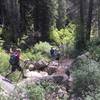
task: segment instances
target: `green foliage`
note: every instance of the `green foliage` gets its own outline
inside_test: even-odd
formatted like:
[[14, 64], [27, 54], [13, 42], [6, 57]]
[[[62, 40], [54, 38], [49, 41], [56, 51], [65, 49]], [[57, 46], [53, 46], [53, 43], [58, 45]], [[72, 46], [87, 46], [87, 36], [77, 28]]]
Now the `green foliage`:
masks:
[[50, 92], [57, 91], [55, 90], [59, 87], [57, 85], [51, 82], [50, 82], [45, 81], [41, 83], [42, 87], [44, 88], [46, 92]]
[[[100, 61], [100, 40], [99, 39], [95, 39], [97, 40], [92, 41], [89, 46], [90, 47], [88, 47], [93, 59], [97, 61]], [[98, 44], [99, 44], [99, 45], [98, 46]]]
[[41, 52], [43, 55], [43, 53], [47, 53], [48, 54], [51, 48], [51, 45], [49, 43], [45, 42], [41, 42], [37, 43], [34, 47], [34, 53]]
[[30, 100], [45, 100], [43, 99], [44, 97], [44, 90], [42, 86], [40, 85], [32, 85], [34, 86], [31, 85], [29, 86], [27, 86], [27, 92]]
[[67, 100], [68, 97], [64, 95], [63, 98], [61, 98], [57, 95], [59, 95], [58, 90], [62, 88], [56, 84], [51, 82], [44, 81], [36, 85], [30, 85], [26, 87], [26, 89], [28, 93], [29, 99], [32, 100], [48, 100], [46, 99], [51, 100], [50, 98], [53, 94], [55, 100], [55, 98], [58, 100]]
[[12, 35], [5, 27], [4, 29], [3, 27], [1, 36], [4, 41], [8, 43], [8, 40], [10, 43]]
[[9, 66], [9, 61], [8, 58], [9, 60], [9, 55], [5, 53], [2, 49], [1, 47], [0, 50], [0, 74], [5, 74]]
[[32, 99], [37, 100], [45, 100], [45, 96], [47, 96], [44, 94], [49, 93], [51, 93], [55, 91], [56, 90], [58, 86], [53, 83], [50, 83], [45, 81], [45, 82], [40, 83], [42, 84], [34, 85], [29, 85], [26, 87], [28, 94], [28, 95], [30, 99], [30, 100], [34, 100]]
[[[10, 72], [11, 68], [9, 65], [9, 55], [6, 53], [5, 52], [1, 47], [0, 50], [0, 73], [1, 75], [5, 75]], [[17, 71], [16, 73], [12, 73], [9, 77], [11, 79], [13, 80], [11, 81], [17, 81], [19, 77], [20, 73], [20, 72]]]
[[59, 30], [57, 29], [53, 29], [55, 30], [51, 31], [50, 38], [55, 42], [57, 43], [55, 44], [61, 45], [62, 44], [73, 45], [74, 44], [75, 34], [75, 28], [76, 28], [75, 24], [71, 23], [67, 26], [67, 27]]
[[49, 54], [51, 47], [51, 45], [47, 42], [41, 42], [37, 43], [33, 48], [30, 49], [32, 50], [27, 50], [29, 51], [25, 52], [25, 54], [22, 54], [27, 58], [28, 58], [32, 60], [41, 60], [39, 59], [49, 60]]
[[57, 11], [58, 13], [57, 20], [57, 24], [56, 25], [58, 29], [64, 28], [65, 27], [65, 23], [67, 18], [66, 17], [66, 1], [64, 0], [58, 0], [57, 4], [58, 2], [58, 7]]
[[93, 59], [95, 59], [96, 61], [100, 61], [100, 46], [92, 46], [94, 47], [90, 48], [91, 50], [90, 49]]
[[[21, 55], [23, 57], [20, 57], [24, 60], [28, 59], [37, 61], [38, 60], [45, 59], [43, 60], [49, 61], [50, 59], [49, 50], [50, 52], [51, 46], [49, 43], [45, 42], [39, 42], [41, 43], [37, 43], [33, 48], [30, 48], [32, 49], [25, 52], [22, 52]], [[0, 50], [0, 74], [5, 75], [9, 70], [10, 72], [9, 62], [9, 58], [10, 56], [6, 53], [5, 52], [1, 47]], [[13, 73], [13, 74], [9, 76], [13, 81], [16, 81], [18, 79], [20, 72], [17, 72]]]
[[[74, 77], [75, 77], [73, 89], [73, 94], [74, 92], [75, 96], [79, 97], [84, 98], [84, 100], [99, 100], [98, 97], [100, 94], [99, 95], [100, 87], [100, 67], [99, 63], [96, 62], [90, 59], [89, 59], [82, 61], [81, 59], [78, 63], [78, 65], [77, 63], [75, 67], [74, 65], [74, 68], [72, 72]], [[86, 98], [89, 97], [93, 99], [85, 99]]]
[[61, 46], [63, 46], [63, 49], [62, 47], [60, 48], [64, 50], [61, 50], [62, 54], [63, 52], [66, 57], [65, 53], [66, 54], [68, 55], [69, 53], [69, 55], [73, 52], [74, 48], [75, 36], [75, 31], [76, 27], [75, 24], [71, 23], [67, 26], [68, 27], [59, 30], [57, 29], [52, 30], [50, 36], [51, 40], [53, 40], [54, 41], [56, 45]]

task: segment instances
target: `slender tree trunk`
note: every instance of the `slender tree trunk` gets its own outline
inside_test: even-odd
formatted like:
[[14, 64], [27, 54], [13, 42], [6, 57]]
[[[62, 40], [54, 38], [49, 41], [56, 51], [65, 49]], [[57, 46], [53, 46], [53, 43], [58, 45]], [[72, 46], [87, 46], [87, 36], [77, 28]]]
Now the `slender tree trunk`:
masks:
[[0, 26], [2, 23], [2, 1], [0, 0]]
[[94, 1], [95, 0], [90, 0], [89, 3], [88, 15], [87, 22], [87, 26], [86, 37], [86, 41], [89, 42], [90, 40], [91, 28], [92, 16], [93, 9]]
[[25, 12], [25, 2], [24, 1], [26, 0], [20, 0], [20, 16], [21, 22], [20, 26], [21, 30], [21, 33], [25, 33], [26, 31], [26, 19], [25, 15], [26, 17]]
[[0, 21], [1, 19], [0, 23], [3, 27], [4, 25], [4, 11], [5, 13], [4, 8], [4, 0], [0, 0], [0, 9], [1, 7], [0, 12]]
[[79, 0], [80, 8], [80, 13], [79, 11], [80, 17], [78, 29], [78, 32], [76, 38], [76, 42], [77, 40], [76, 44], [76, 48], [78, 52], [79, 53], [83, 51], [85, 49], [86, 49], [85, 35], [84, 26], [84, 22], [85, 24], [84, 19], [84, 1], [83, 0]]
[[98, 35], [100, 39], [100, 0], [97, 0], [98, 8], [98, 16], [97, 14], [98, 18]]
[[39, 2], [41, 1], [35, 0], [34, 1], [34, 3], [35, 7], [33, 11], [34, 23], [34, 31], [40, 31], [40, 27], [41, 29], [40, 24], [40, 15], [41, 17], [40, 12], [41, 9], [40, 8], [40, 3]]

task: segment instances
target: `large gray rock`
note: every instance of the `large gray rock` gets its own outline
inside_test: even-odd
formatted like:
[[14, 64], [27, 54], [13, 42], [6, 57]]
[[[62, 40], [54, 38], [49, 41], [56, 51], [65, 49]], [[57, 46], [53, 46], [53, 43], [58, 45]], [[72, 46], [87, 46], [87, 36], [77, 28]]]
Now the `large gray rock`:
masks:
[[41, 83], [43, 81], [53, 82], [59, 85], [61, 85], [65, 87], [67, 91], [68, 90], [70, 89], [70, 84], [73, 80], [70, 78], [65, 74], [55, 74], [53, 75], [52, 75], [45, 77], [41, 79]]
[[34, 63], [34, 67], [33, 70], [38, 70], [43, 71], [47, 66], [48, 68], [48, 62], [40, 60]]
[[[22, 90], [24, 89], [22, 88], [17, 87], [17, 85], [10, 82], [11, 81], [6, 78], [2, 76], [0, 76], [0, 89], [1, 87], [0, 96], [0, 100], [21, 100], [19, 99], [24, 100], [29, 100], [27, 95], [26, 91]], [[20, 92], [19, 93], [19, 91], [20, 91]]]
[[2, 89], [9, 94], [13, 92], [15, 88], [15, 86], [10, 82], [11, 81], [2, 76], [0, 76], [0, 88]]
[[28, 78], [36, 78], [34, 77], [39, 78], [41, 78], [49, 75], [47, 74], [49, 73], [45, 72], [40, 71], [42, 72], [34, 71], [30, 71], [27, 69], [25, 73], [25, 76]]
[[52, 75], [54, 72], [55, 74], [58, 68], [58, 66], [53, 66], [49, 65], [46, 69], [45, 67], [45, 71], [50, 75]]

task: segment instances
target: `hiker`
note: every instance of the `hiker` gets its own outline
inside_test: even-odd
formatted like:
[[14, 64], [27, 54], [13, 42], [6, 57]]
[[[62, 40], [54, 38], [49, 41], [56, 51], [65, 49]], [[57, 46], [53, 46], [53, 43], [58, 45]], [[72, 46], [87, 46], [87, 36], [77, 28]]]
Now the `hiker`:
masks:
[[53, 60], [56, 59], [54, 60], [59, 60], [60, 58], [60, 51], [56, 49], [55, 49], [52, 47], [50, 51], [51, 56]]
[[10, 57], [9, 62], [11, 66], [11, 72], [4, 77], [7, 77], [12, 73], [16, 71], [16, 70], [21, 71], [23, 79], [24, 78], [25, 78], [23, 70], [20, 65], [20, 50], [17, 50], [16, 47], [12, 47], [10, 51]]
[[50, 54], [53, 60], [55, 59], [55, 49], [52, 47], [51, 46]]

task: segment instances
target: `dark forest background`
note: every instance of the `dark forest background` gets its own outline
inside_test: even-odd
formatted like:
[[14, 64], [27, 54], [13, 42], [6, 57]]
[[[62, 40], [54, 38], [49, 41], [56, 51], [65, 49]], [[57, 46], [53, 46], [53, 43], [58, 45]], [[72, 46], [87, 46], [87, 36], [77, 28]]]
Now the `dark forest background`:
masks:
[[[2, 31], [0, 34], [1, 39], [4, 40], [4, 46], [10, 45], [13, 43], [17, 45], [22, 45], [26, 46], [23, 48], [26, 48], [33, 45], [37, 42], [41, 41], [45, 41], [52, 42], [52, 40], [50, 37], [52, 30], [58, 29], [58, 30], [62, 29], [66, 27], [71, 23], [74, 23], [76, 27], [76, 31], [75, 35], [76, 41], [76, 49], [78, 49], [80, 51], [87, 48], [87, 44], [90, 42], [91, 38], [91, 36], [94, 37], [100, 37], [100, 4], [99, 0], [83, 0], [85, 1], [79, 0], [74, 1], [72, 0], [29, 0], [0, 0], [0, 25], [2, 29]], [[25, 41], [25, 44], [21, 43], [22, 37], [26, 37], [25, 36], [27, 37]], [[27, 45], [28, 43], [28, 47]]]
[[[42, 70], [48, 76], [58, 75], [56, 79], [54, 76], [53, 81], [56, 81], [56, 85], [48, 82], [45, 82], [41, 84], [36, 84], [34, 87], [33, 85], [25, 88], [28, 95], [31, 99], [30, 100], [87, 100], [100, 100], [100, 0], [0, 0], [0, 74], [4, 77], [10, 69], [9, 64], [9, 60], [10, 56], [9, 54], [10, 48], [14, 46], [18, 48], [21, 52], [21, 56], [22, 60], [20, 60], [20, 64], [24, 71], [25, 76], [29, 71], [29, 75], [35, 71], [35, 74], [40, 75]], [[9, 79], [12, 79], [13, 82], [16, 82], [12, 85], [18, 84], [18, 77], [20, 76], [20, 72], [16, 72], [9, 76]], [[52, 56], [50, 55], [50, 51], [52, 47], [56, 50], [59, 55], [59, 59], [52, 59]], [[1, 100], [14, 100], [14, 96], [19, 100], [20, 96], [15, 94], [12, 99], [7, 98]], [[55, 90], [62, 90], [59, 92], [66, 93], [60, 96], [63, 97], [56, 97], [59, 93]], [[0, 94], [2, 98], [3, 96], [1, 90], [2, 87], [0, 82]], [[64, 96], [67, 92], [67, 97], [64, 99]], [[62, 84], [65, 88], [63, 91]], [[60, 89], [58, 86], [60, 82]], [[46, 68], [43, 68], [45, 64]], [[21, 78], [20, 81], [24, 81]], [[0, 81], [2, 81], [0, 76]], [[55, 97], [55, 99], [50, 98]]]

